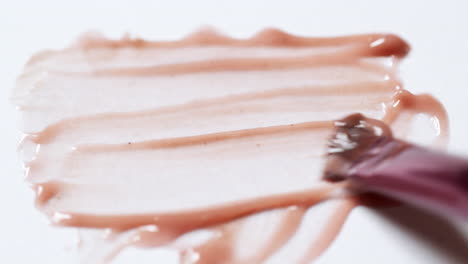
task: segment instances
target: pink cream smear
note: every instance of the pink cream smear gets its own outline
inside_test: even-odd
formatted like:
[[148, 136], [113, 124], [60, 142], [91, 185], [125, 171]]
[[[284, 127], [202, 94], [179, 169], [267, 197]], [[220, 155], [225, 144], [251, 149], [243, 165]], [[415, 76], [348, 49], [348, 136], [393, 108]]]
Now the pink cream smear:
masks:
[[396, 35], [374, 34], [327, 38], [310, 38], [295, 36], [269, 28], [247, 39], [236, 39], [208, 30], [198, 32], [176, 41], [154, 42], [128, 38], [110, 40], [97, 36], [86, 36], [64, 50], [42, 52], [32, 57], [19, 79], [13, 96], [22, 116], [22, 131], [25, 135], [19, 149], [26, 167], [27, 180], [37, 193], [36, 205], [54, 224], [104, 232], [106, 236], [94, 243], [107, 245], [99, 249], [86, 251], [83, 263], [108, 263], [128, 246], [147, 247], [168, 247], [179, 251], [181, 263], [311, 263], [333, 242], [352, 209], [363, 201], [360, 197], [343, 194], [344, 185], [321, 181], [325, 144], [331, 132], [333, 121], [351, 113], [359, 112], [390, 124], [397, 135], [405, 136], [411, 116], [422, 113], [437, 121], [439, 140], [443, 140], [448, 127], [445, 109], [429, 95], [414, 95], [403, 89], [396, 75], [399, 61], [409, 53], [409, 45]]

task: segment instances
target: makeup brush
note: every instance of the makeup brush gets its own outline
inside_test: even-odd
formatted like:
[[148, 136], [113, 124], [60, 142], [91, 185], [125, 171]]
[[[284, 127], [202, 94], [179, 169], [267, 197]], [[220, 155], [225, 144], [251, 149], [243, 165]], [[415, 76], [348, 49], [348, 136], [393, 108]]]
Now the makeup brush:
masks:
[[335, 130], [333, 136], [329, 139], [327, 149], [327, 160], [323, 177], [329, 181], [349, 181], [351, 188], [364, 192], [374, 192], [440, 214], [461, 216], [468, 220], [468, 159], [433, 150], [394, 138], [391, 129], [381, 121], [368, 118], [360, 114], [353, 114], [335, 122]]

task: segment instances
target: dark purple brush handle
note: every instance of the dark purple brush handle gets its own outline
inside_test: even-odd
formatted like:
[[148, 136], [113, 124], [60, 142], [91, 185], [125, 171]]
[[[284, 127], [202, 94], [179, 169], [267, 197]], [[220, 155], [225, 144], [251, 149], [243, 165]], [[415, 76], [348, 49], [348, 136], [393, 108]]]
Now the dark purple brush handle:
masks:
[[324, 178], [331, 181], [350, 180], [353, 186], [363, 191], [371, 191], [389, 196], [401, 201], [431, 210], [440, 213], [463, 216], [468, 220], [468, 159], [458, 157], [417, 146], [394, 138], [389, 127], [381, 121], [368, 118], [360, 114], [353, 114], [335, 122], [335, 131], [328, 143], [327, 162], [324, 173]]
[[407, 203], [440, 213], [463, 216], [468, 219], [468, 160], [406, 143], [392, 139], [370, 148], [364, 156], [350, 168], [348, 178], [356, 182], [361, 188], [386, 195]]

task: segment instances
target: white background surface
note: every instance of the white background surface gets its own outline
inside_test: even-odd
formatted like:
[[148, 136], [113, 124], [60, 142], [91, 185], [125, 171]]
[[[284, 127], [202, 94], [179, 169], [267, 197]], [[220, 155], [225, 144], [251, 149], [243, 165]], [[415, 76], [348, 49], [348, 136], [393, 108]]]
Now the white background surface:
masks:
[[[468, 126], [468, 38], [468, 1], [414, 1], [402, 0], [380, 1], [367, 0], [275, 1], [200, 1], [56, 1], [46, 0], [40, 1], [0, 0], [0, 118], [1, 122], [0, 153], [1, 160], [0, 167], [1, 186], [0, 195], [0, 263], [70, 263], [66, 247], [73, 245], [74, 233], [69, 230], [58, 230], [48, 227], [46, 220], [33, 209], [32, 194], [22, 179], [21, 167], [16, 160], [15, 148], [18, 137], [15, 126], [16, 117], [14, 109], [7, 100], [16, 78], [25, 62], [33, 52], [47, 48], [62, 48], [71, 42], [78, 34], [91, 29], [99, 30], [112, 37], [117, 37], [126, 32], [150, 39], [177, 38], [203, 25], [213, 25], [223, 31], [235, 36], [247, 36], [266, 26], [273, 26], [298, 34], [319, 36], [374, 32], [391, 32], [402, 35], [414, 48], [402, 67], [402, 77], [406, 88], [413, 92], [429, 92], [439, 98], [447, 108], [451, 122], [451, 150], [468, 155], [468, 140], [465, 136]], [[443, 221], [413, 210], [404, 209], [383, 213], [361, 208], [354, 211], [339, 237], [327, 252], [319, 259], [318, 263], [468, 263], [468, 238]], [[144, 257], [131, 263], [170, 263], [164, 260], [157, 261], [153, 258]]]

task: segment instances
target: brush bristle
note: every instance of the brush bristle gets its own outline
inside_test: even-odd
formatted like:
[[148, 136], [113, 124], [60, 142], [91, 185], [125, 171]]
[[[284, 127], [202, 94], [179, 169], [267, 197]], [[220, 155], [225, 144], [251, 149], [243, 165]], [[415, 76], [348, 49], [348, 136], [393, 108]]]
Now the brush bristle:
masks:
[[356, 113], [334, 122], [335, 127], [333, 134], [328, 141], [327, 148], [327, 160], [323, 176], [326, 180], [334, 182], [346, 179], [349, 173], [350, 168], [373, 146], [385, 140], [394, 138], [390, 129], [384, 122], [374, 119], [368, 118], [361, 114]]

